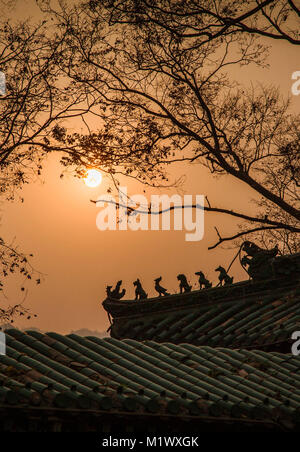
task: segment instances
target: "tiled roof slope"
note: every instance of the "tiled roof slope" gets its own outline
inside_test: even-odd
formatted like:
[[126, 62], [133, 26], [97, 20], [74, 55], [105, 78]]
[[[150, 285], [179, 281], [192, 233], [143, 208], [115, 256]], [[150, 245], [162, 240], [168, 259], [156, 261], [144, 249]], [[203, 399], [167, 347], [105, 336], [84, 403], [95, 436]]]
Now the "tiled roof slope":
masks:
[[300, 357], [260, 351], [234, 350], [222, 348], [200, 347], [185, 343], [177, 345], [171, 343], [139, 342], [129, 339], [120, 341], [112, 338], [81, 337], [73, 334], [65, 336], [54, 333], [43, 334], [33, 331], [24, 333], [17, 330], [6, 330], [7, 356], [0, 356], [0, 417], [15, 409], [24, 414], [33, 409], [37, 415], [44, 410], [50, 410], [53, 416], [58, 411], [64, 410], [98, 414], [105, 413], [125, 413], [138, 416], [172, 416], [189, 419], [208, 420], [213, 421], [220, 419], [224, 422], [238, 422], [273, 424], [295, 429], [300, 425]]
[[208, 345], [213, 347], [248, 348], [278, 351], [288, 351], [291, 333], [300, 328], [300, 280], [296, 278], [285, 278], [265, 281], [246, 281], [228, 286], [215, 288], [136, 302], [132, 301], [126, 301], [104, 300], [103, 305], [108, 312], [111, 322], [110, 332], [111, 336], [118, 339], [129, 338], [137, 340], [154, 340], [159, 343], [167, 341], [177, 344], [186, 342], [197, 345]]

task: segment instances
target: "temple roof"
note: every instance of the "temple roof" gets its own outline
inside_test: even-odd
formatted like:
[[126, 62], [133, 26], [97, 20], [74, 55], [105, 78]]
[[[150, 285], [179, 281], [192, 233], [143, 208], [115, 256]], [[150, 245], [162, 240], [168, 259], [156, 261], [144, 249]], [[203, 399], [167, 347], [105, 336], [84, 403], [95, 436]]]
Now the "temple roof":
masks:
[[111, 337], [102, 339], [90, 336], [82, 337], [75, 334], [63, 335], [54, 332], [45, 334], [35, 331], [22, 332], [15, 329], [6, 330], [6, 355], [0, 355], [0, 430], [43, 431], [53, 430], [82, 431], [137, 431], [145, 432], [147, 428], [166, 433], [168, 428], [175, 432], [190, 431], [193, 425], [194, 432], [221, 431], [300, 430], [300, 356], [291, 355], [291, 333], [300, 330], [300, 254], [280, 260], [289, 264], [276, 269], [276, 276], [269, 268], [266, 274], [273, 277], [250, 280], [224, 286], [138, 301], [107, 298], [103, 303], [111, 322]]
[[33, 331], [6, 330], [7, 346], [7, 356], [0, 356], [0, 416], [9, 417], [13, 410], [24, 413], [34, 412], [36, 417], [47, 409], [52, 416], [60, 416], [66, 409], [69, 415], [81, 413], [101, 416], [106, 413], [142, 416], [180, 416], [181, 422], [185, 419], [197, 419], [198, 427], [202, 422], [233, 422], [262, 423], [294, 429], [300, 423], [300, 357], [242, 349], [234, 350], [223, 348], [199, 347], [185, 343], [179, 345], [149, 341], [139, 342], [129, 339], [120, 341], [112, 338], [81, 337], [73, 334], [65, 336], [55, 333], [44, 334]]
[[278, 351], [290, 351], [289, 343], [292, 332], [300, 328], [300, 254], [292, 256], [296, 269], [293, 273], [274, 278], [263, 280], [249, 280], [226, 286], [199, 290], [186, 293], [137, 301], [129, 300], [115, 300], [108, 297], [103, 303], [104, 309], [108, 312], [111, 323], [110, 332], [111, 336], [118, 339], [130, 338], [137, 340], [153, 340], [157, 342], [168, 341], [177, 344], [184, 342], [199, 345], [217, 346], [235, 348], [241, 347], [250, 349], [254, 348]]

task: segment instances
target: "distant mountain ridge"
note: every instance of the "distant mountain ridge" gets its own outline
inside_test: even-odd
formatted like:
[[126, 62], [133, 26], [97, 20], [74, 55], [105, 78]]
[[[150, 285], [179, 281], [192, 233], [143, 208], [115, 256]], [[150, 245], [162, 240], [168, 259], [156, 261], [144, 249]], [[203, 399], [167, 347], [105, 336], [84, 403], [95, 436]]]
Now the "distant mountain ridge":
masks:
[[[82, 328], [78, 330], [71, 330], [70, 333], [65, 333], [68, 334], [75, 334], [83, 337], [88, 336], [94, 336], [100, 338], [109, 337], [109, 334], [105, 331], [98, 331], [96, 330], [94, 331], [87, 328]], [[10, 328], [16, 329], [22, 331], [29, 331], [29, 330], [38, 332], [42, 333], [46, 333], [46, 331], [44, 331], [36, 327], [16, 328], [18, 327], [11, 325], [10, 323], [6, 323], [1, 325], [0, 326], [0, 331], [4, 331], [7, 329], [12, 329]]]
[[97, 331], [93, 331], [86, 328], [82, 328], [80, 329], [75, 331], [71, 331], [70, 335], [71, 334], [76, 334], [83, 337], [88, 336], [94, 336], [100, 338], [109, 337], [109, 334], [105, 331], [100, 332], [96, 330]]

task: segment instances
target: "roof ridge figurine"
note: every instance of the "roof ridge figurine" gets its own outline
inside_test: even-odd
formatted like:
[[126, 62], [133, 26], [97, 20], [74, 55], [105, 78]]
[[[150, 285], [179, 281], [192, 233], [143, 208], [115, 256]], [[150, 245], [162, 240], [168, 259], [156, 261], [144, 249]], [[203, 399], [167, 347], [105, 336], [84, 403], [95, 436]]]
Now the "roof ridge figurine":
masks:
[[[272, 272], [272, 262], [279, 252], [277, 243], [275, 247], [269, 250], [260, 248], [259, 246], [254, 243], [250, 241], [245, 241], [241, 247], [241, 251], [245, 252], [245, 254], [240, 261], [242, 266], [246, 271], [252, 279], [264, 279], [269, 277]], [[248, 268], [245, 266], [248, 265]]]
[[180, 292], [181, 294], [184, 290], [185, 294], [187, 292], [191, 292], [192, 286], [188, 284], [186, 276], [183, 274], [178, 274], [176, 279], [180, 281], [179, 288], [180, 288]]
[[166, 296], [170, 295], [165, 288], [160, 285], [160, 280], [161, 282], [162, 278], [161, 276], [155, 279], [154, 278], [155, 284], [155, 289], [158, 293], [160, 298], [162, 295]]
[[119, 299], [123, 298], [126, 292], [126, 289], [123, 289], [121, 292], [120, 289], [122, 282], [122, 280], [119, 280], [116, 285], [114, 289], [115, 290], [111, 290], [112, 286], [107, 286], [106, 289], [107, 296], [110, 298]]
[[147, 299], [148, 295], [144, 290], [138, 277], [137, 280], [133, 282], [133, 285], [136, 287], [135, 292], [135, 300], [138, 300]]
[[194, 274], [199, 276], [199, 280], [198, 280], [200, 288], [200, 291], [203, 287], [206, 289], [207, 289], [212, 287], [212, 283], [207, 279], [205, 277], [204, 273], [201, 271], [197, 272], [194, 272], [196, 273]]
[[229, 285], [233, 283], [233, 277], [231, 277], [228, 275], [226, 270], [221, 266], [220, 266], [214, 270], [220, 272], [218, 277], [219, 279], [219, 283], [221, 286], [224, 285]]

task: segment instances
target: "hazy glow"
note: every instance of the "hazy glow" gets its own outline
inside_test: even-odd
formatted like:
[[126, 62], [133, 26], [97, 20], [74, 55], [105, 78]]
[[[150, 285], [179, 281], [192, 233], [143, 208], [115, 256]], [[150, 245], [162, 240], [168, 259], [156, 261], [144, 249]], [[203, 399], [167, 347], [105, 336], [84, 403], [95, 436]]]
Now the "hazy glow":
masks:
[[91, 170], [88, 170], [84, 179], [85, 183], [87, 186], [92, 188], [96, 187], [101, 184], [102, 180], [102, 175], [100, 171], [93, 169], [89, 169]]

